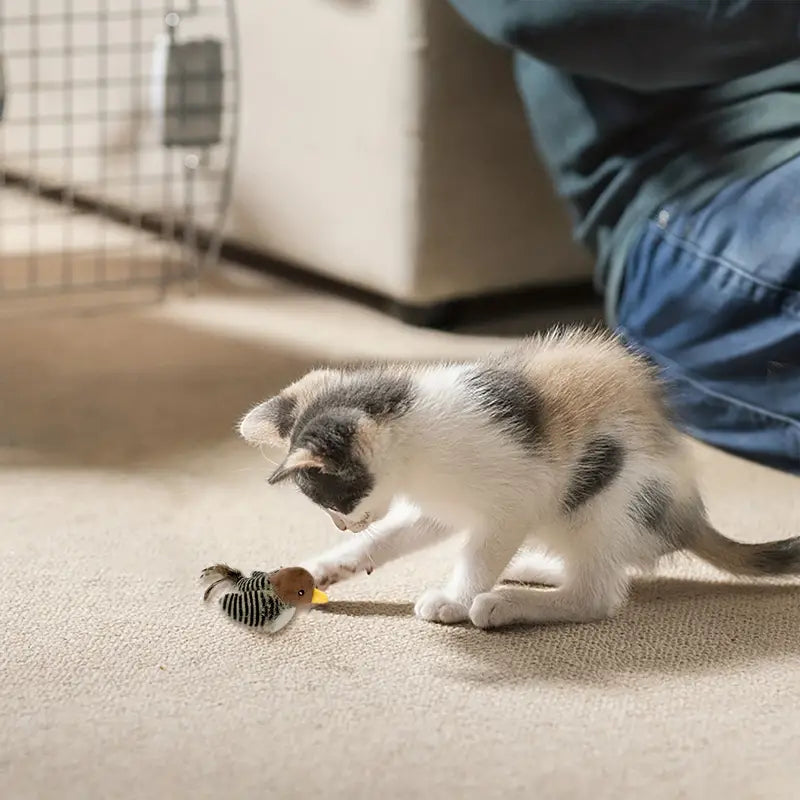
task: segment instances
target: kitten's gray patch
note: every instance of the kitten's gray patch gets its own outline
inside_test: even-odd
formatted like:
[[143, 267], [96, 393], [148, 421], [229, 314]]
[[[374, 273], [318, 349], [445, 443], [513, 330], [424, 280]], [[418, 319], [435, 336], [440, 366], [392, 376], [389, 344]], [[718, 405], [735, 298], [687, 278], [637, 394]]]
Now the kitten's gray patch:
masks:
[[663, 482], [654, 479], [644, 482], [634, 495], [628, 509], [629, 515], [634, 522], [654, 532], [658, 532], [663, 528], [668, 517], [673, 499], [668, 488]]
[[315, 469], [300, 470], [295, 477], [296, 486], [310, 499], [322, 507], [332, 509], [346, 515], [352, 512], [361, 501], [367, 496], [374, 486], [374, 478], [362, 460], [357, 454], [355, 445], [358, 426], [357, 412], [352, 409], [333, 409], [319, 414], [307, 422], [296, 438], [296, 447], [305, 447], [322, 456], [326, 466], [326, 471]]
[[382, 373], [374, 374], [366, 373], [362, 375], [355, 374], [353, 382], [342, 388], [346, 405], [360, 409], [369, 416], [379, 420], [398, 417], [408, 412], [412, 405], [415, 395], [415, 389], [411, 376]]
[[372, 418], [381, 421], [400, 416], [409, 410], [414, 400], [414, 384], [409, 376], [366, 372], [347, 375], [341, 384], [333, 386], [323, 391], [310, 402], [297, 421], [292, 444], [296, 445], [296, 436], [301, 433], [305, 426], [318, 415], [330, 409], [351, 409], [360, 411]]
[[504, 427], [528, 451], [537, 451], [541, 448], [544, 414], [544, 405], [541, 396], [522, 375], [510, 369], [488, 366], [481, 366], [468, 371], [463, 377], [463, 381], [470, 392], [477, 400], [493, 422]]
[[311, 469], [299, 471], [295, 476], [296, 485], [310, 499], [322, 507], [332, 509], [346, 515], [351, 513], [373, 488], [375, 480], [358, 453], [357, 440], [359, 415], [365, 415], [378, 421], [385, 421], [400, 416], [409, 410], [414, 400], [414, 386], [410, 376], [385, 372], [377, 369], [373, 371], [359, 371], [343, 374], [341, 382], [320, 392], [301, 413], [292, 430], [291, 448], [306, 447], [323, 458], [326, 464], [326, 471]]
[[280, 394], [273, 400], [274, 406], [270, 408], [271, 419], [276, 428], [279, 436], [284, 439], [289, 436], [295, 421], [294, 416], [297, 403], [297, 399], [293, 396]]
[[331, 469], [345, 469], [354, 457], [354, 442], [358, 428], [358, 419], [357, 412], [351, 409], [341, 409], [335, 408], [318, 414], [297, 430], [294, 439], [293, 448], [307, 448], [313, 453], [322, 457]]
[[323, 508], [330, 509], [348, 516], [369, 493], [374, 485], [374, 478], [361, 464], [359, 468], [354, 468], [345, 473], [325, 473], [318, 470], [302, 470], [296, 476], [295, 481], [298, 488], [313, 502]]
[[624, 450], [620, 442], [611, 436], [601, 435], [589, 441], [573, 466], [572, 473], [563, 502], [564, 510], [568, 513], [573, 512], [607, 487], [621, 471], [625, 457]]
[[627, 512], [633, 521], [656, 534], [673, 548], [684, 548], [698, 533], [704, 516], [704, 507], [700, 497], [678, 503], [672, 495], [667, 485], [660, 480], [652, 479], [643, 483], [632, 498]]

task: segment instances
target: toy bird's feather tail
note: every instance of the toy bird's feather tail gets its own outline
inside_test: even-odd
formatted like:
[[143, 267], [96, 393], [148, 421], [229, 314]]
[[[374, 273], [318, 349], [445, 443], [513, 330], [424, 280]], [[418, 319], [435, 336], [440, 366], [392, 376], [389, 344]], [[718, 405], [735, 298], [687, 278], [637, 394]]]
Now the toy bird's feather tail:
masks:
[[204, 600], [208, 600], [214, 588], [222, 583], [228, 583], [235, 584], [244, 579], [242, 572], [225, 564], [217, 564], [203, 570], [201, 574], [201, 581], [207, 585], [204, 595]]

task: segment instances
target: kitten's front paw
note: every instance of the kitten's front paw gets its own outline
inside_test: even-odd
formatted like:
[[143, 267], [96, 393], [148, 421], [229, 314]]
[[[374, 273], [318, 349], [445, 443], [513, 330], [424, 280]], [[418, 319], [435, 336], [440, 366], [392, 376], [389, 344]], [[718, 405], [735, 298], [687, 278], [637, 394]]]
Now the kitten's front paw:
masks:
[[476, 627], [486, 629], [500, 627], [509, 624], [514, 621], [513, 617], [514, 609], [512, 603], [498, 591], [493, 591], [478, 595], [474, 600], [469, 611], [469, 618]]
[[454, 600], [442, 590], [436, 589], [429, 589], [420, 596], [415, 605], [415, 612], [416, 616], [427, 621], [445, 624], [454, 624], [462, 622], [468, 619], [468, 610], [464, 605]]
[[301, 565], [310, 572], [313, 577], [317, 588], [324, 590], [332, 585], [350, 578], [361, 572], [372, 573], [372, 564], [368, 559], [355, 557], [354, 558], [324, 559], [309, 562]]

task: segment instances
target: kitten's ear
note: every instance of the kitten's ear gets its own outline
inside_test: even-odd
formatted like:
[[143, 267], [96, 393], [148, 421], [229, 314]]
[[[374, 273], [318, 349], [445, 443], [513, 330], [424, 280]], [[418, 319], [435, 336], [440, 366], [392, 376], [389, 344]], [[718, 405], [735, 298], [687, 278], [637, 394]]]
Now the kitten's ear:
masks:
[[245, 415], [239, 425], [240, 435], [251, 444], [258, 445], [286, 446], [301, 409], [308, 406], [308, 402], [336, 378], [336, 372], [325, 368], [311, 371], [284, 389], [281, 393], [258, 405]]
[[273, 485], [282, 481], [295, 472], [301, 469], [316, 468], [324, 471], [324, 462], [320, 457], [313, 454], [306, 448], [299, 448], [288, 455], [287, 457], [268, 480], [269, 484]]
[[249, 443], [255, 445], [285, 445], [296, 420], [297, 402], [295, 395], [282, 393], [260, 404], [247, 413], [239, 424], [239, 434]]

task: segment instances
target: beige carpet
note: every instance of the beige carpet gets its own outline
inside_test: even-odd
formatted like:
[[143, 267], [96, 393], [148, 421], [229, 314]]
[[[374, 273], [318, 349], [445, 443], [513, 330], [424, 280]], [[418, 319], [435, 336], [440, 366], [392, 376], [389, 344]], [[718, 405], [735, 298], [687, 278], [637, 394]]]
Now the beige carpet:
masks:
[[[639, 584], [633, 601], [615, 622], [492, 633], [430, 626], [411, 616], [414, 597], [446, 574], [448, 546], [332, 589], [330, 607], [299, 619], [278, 637], [264, 638], [236, 628], [201, 603], [196, 577], [203, 566], [220, 559], [248, 569], [290, 564], [336, 541], [338, 533], [301, 497], [265, 486], [269, 464], [234, 438], [233, 422], [246, 407], [319, 361], [331, 357], [460, 355], [498, 346], [497, 341], [410, 330], [362, 309], [276, 287], [218, 289], [200, 299], [94, 317], [4, 321], [0, 328], [0, 557], [4, 569], [0, 592], [0, 784], [7, 799], [180, 798], [326, 798], [798, 798], [800, 788], [800, 585], [739, 585], [681, 560], [664, 578]], [[746, 539], [783, 537], [800, 532], [800, 481], [698, 447], [711, 515], [724, 530]]]

